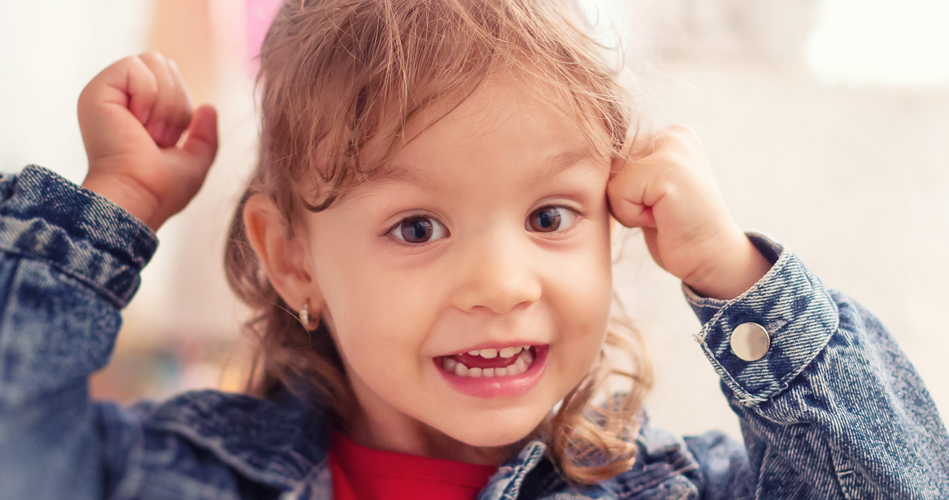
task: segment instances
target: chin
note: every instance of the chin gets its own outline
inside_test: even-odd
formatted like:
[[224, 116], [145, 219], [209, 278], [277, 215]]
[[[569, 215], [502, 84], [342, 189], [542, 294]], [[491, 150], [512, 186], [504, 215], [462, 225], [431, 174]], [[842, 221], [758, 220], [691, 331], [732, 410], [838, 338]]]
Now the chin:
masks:
[[529, 415], [523, 409], [513, 410], [508, 409], [499, 411], [477, 412], [481, 414], [462, 417], [462, 421], [448, 429], [438, 429], [454, 439], [470, 446], [486, 448], [508, 446], [519, 442], [533, 433], [550, 411], [539, 412], [533, 411], [534, 415]]

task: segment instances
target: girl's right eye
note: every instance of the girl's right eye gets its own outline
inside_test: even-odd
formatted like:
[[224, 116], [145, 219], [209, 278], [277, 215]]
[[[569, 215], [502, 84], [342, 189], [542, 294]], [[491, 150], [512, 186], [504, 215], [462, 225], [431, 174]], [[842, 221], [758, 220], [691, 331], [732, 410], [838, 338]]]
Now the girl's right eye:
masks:
[[393, 227], [389, 233], [401, 242], [412, 244], [419, 244], [426, 243], [430, 241], [443, 238], [448, 236], [448, 229], [435, 218], [424, 216], [413, 216], [402, 220]]

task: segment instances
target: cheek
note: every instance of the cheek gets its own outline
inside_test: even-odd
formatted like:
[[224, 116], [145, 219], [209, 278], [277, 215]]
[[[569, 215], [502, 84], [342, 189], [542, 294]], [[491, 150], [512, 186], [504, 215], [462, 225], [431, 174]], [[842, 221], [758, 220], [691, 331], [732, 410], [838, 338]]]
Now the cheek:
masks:
[[416, 360], [429, 319], [425, 314], [425, 298], [416, 287], [408, 286], [413, 282], [367, 254], [366, 245], [353, 244], [323, 248], [319, 258], [314, 261], [314, 271], [329, 314], [332, 319], [333, 329], [342, 354], [356, 369], [383, 365], [392, 367]]
[[612, 267], [610, 250], [608, 222], [603, 221], [591, 235], [583, 249], [578, 249], [570, 265], [560, 265], [550, 277], [551, 300], [557, 313], [556, 321], [558, 325], [561, 356], [558, 361], [565, 374], [569, 373], [574, 384], [586, 373], [597, 358], [606, 335], [612, 298]]
[[557, 273], [561, 282], [557, 289], [569, 291], [572, 298], [570, 302], [574, 304], [574, 312], [577, 318], [583, 318], [593, 326], [604, 325], [609, 313], [612, 296], [612, 265], [610, 243], [610, 225], [605, 213], [592, 222], [592, 230], [583, 238], [586, 244], [576, 249], [576, 254], [571, 263], [561, 266]]
[[580, 334], [596, 334], [605, 327], [608, 318], [612, 296], [611, 289], [611, 273], [608, 265], [598, 265], [591, 268], [581, 268], [577, 267], [570, 269], [562, 268], [555, 279], [560, 282], [552, 299], [557, 302], [558, 320], [563, 324], [571, 325], [570, 330]]

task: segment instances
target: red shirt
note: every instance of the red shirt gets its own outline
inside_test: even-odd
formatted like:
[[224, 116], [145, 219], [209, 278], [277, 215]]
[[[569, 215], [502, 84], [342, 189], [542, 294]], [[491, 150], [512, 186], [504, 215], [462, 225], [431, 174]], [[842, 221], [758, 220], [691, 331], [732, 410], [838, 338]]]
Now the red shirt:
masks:
[[333, 434], [329, 457], [335, 500], [424, 500], [428, 499], [451, 500], [473, 500], [498, 468], [491, 466], [477, 465], [400, 453], [376, 450], [359, 445], [337, 432]]

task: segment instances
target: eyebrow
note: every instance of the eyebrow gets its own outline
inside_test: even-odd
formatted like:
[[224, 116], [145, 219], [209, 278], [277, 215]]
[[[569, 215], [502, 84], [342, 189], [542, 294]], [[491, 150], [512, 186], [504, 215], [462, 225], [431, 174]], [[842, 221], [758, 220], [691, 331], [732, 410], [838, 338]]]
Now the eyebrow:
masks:
[[596, 162], [597, 156], [593, 154], [588, 150], [583, 151], [570, 151], [549, 157], [543, 163], [541, 168], [530, 177], [529, 182], [529, 186], [538, 183], [545, 179], [553, 177], [575, 166], [581, 166], [592, 167], [596, 170], [600, 169]]
[[[595, 162], [598, 158], [588, 150], [583, 151], [569, 151], [551, 156], [544, 160], [541, 167], [527, 179], [527, 185], [534, 185], [576, 166], [599, 167]], [[405, 182], [432, 191], [445, 191], [444, 183], [432, 176], [401, 165], [395, 165], [373, 176], [373, 181], [394, 181]]]

